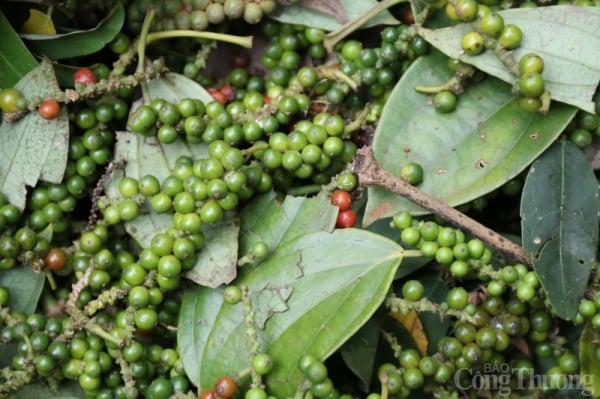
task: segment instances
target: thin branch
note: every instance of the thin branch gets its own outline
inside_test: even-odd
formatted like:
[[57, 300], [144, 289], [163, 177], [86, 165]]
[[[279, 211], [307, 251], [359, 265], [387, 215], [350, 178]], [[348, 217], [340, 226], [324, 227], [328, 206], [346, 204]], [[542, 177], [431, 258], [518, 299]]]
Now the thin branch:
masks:
[[531, 265], [531, 261], [522, 247], [483, 225], [452, 207], [424, 193], [408, 183], [384, 170], [376, 160], [371, 147], [367, 146], [359, 149], [353, 165], [354, 173], [358, 175], [359, 184], [363, 186], [378, 186], [383, 188], [407, 199], [427, 210], [442, 217], [460, 228], [473, 234], [495, 249], [502, 252], [527, 265]]

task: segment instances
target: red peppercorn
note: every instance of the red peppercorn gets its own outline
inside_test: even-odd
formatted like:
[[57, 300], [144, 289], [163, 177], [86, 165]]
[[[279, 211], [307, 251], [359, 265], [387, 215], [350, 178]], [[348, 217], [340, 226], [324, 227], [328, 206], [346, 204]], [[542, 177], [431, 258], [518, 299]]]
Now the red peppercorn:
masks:
[[48, 252], [44, 258], [45, 266], [54, 271], [60, 270], [66, 266], [67, 260], [67, 256], [65, 252], [60, 248], [51, 248]]
[[55, 119], [59, 116], [60, 112], [60, 106], [55, 99], [46, 99], [41, 102], [38, 107], [38, 111], [41, 117], [47, 120], [51, 120]]
[[346, 228], [355, 226], [356, 222], [356, 213], [351, 209], [347, 209], [349, 210], [339, 211], [336, 221], [336, 227], [339, 228]]
[[98, 82], [95, 74], [90, 68], [84, 67], [79, 69], [74, 73], [73, 77], [73, 81], [75, 85], [79, 85], [86, 86], [89, 84]]
[[350, 209], [352, 205], [352, 198], [351, 194], [347, 191], [343, 190], [337, 190], [331, 194], [331, 203], [339, 208], [340, 211], [344, 211]]

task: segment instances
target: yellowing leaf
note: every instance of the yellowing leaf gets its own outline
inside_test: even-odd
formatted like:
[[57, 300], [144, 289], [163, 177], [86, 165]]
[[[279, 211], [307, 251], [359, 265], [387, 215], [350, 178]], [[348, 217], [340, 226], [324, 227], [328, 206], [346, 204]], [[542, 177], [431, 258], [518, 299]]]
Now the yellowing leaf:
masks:
[[421, 321], [415, 311], [411, 311], [406, 314], [400, 313], [402, 312], [391, 313], [391, 316], [399, 322], [406, 330], [411, 336], [421, 355], [424, 356], [427, 354], [428, 340], [423, 328]]
[[24, 24], [21, 29], [22, 33], [39, 34], [54, 35], [56, 34], [56, 30], [50, 16], [36, 9], [30, 9], [30, 15], [28, 19]]

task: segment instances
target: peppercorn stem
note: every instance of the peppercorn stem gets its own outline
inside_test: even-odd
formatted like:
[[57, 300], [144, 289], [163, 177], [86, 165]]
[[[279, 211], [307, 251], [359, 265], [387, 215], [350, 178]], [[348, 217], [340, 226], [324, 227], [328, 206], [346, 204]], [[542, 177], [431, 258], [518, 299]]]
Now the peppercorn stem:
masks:
[[344, 24], [341, 28], [326, 35], [323, 43], [328, 52], [332, 52], [335, 45], [349, 35], [359, 29], [369, 21], [383, 11], [399, 3], [409, 1], [407, 0], [383, 0], [359, 17]]
[[150, 7], [142, 23], [141, 30], [137, 44], [138, 62], [136, 72], [143, 72], [144, 70], [145, 57], [146, 41], [150, 26], [155, 14], [154, 8]]
[[44, 273], [52, 291], [56, 290], [57, 288], [56, 280], [55, 279], [53, 274], [48, 270], [44, 270]]
[[361, 112], [356, 119], [345, 125], [344, 132], [344, 137], [348, 137], [354, 132], [360, 129], [367, 120], [367, 118], [371, 110], [371, 108], [368, 103]]
[[389, 399], [389, 390], [388, 386], [387, 381], [383, 382], [382, 381], [381, 387], [380, 399]]
[[411, 311], [419, 313], [424, 312], [430, 312], [438, 314], [441, 317], [455, 317], [460, 320], [474, 323], [474, 319], [465, 310], [449, 309], [442, 309], [439, 304], [432, 302], [425, 298], [423, 298], [417, 301], [410, 301], [403, 298], [399, 298], [394, 296], [390, 296], [385, 301], [385, 306], [389, 308], [394, 313], [407, 313]]
[[406, 182], [383, 169], [376, 160], [372, 148], [368, 146], [361, 148], [358, 152], [353, 165], [353, 170], [362, 186], [378, 186], [405, 198], [433, 213], [438, 215], [479, 238], [495, 249], [511, 256], [516, 260], [531, 266], [531, 261], [522, 247], [476, 221], [461, 212], [439, 200], [428, 195]]
[[540, 97], [541, 103], [542, 101], [542, 105], [539, 109], [538, 112], [544, 115], [548, 113], [550, 106], [551, 100], [551, 96], [549, 90], [545, 90], [543, 94]]
[[251, 48], [253, 37], [251, 36], [240, 36], [204, 31], [182, 30], [169, 30], [167, 31], [155, 32], [147, 34], [145, 44], [147, 45], [154, 41], [162, 39], [185, 37], [205, 39], [225, 42], [241, 46], [247, 48]]
[[85, 325], [86, 330], [92, 333], [105, 340], [114, 344], [119, 347], [122, 347], [126, 341], [117, 338], [111, 335], [103, 329], [97, 324], [93, 322], [90, 322]]
[[444, 91], [461, 91], [462, 85], [460, 80], [456, 77], [453, 77], [446, 82], [440, 85], [434, 86], [428, 86], [418, 85], [414, 88], [417, 92], [424, 93], [433, 94], [438, 93]]
[[351, 89], [356, 91], [358, 88], [358, 83], [349, 76], [343, 72], [338, 69], [333, 68], [329, 67], [317, 67], [316, 69], [321, 78], [332, 79], [340, 81], [347, 84]]

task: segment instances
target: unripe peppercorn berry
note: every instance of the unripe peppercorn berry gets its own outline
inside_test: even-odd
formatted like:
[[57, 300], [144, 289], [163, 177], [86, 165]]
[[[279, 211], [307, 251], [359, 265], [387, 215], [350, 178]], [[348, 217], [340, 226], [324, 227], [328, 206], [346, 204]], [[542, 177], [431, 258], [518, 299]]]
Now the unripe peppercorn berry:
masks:
[[542, 73], [544, 68], [544, 62], [542, 58], [538, 55], [534, 53], [528, 53], [520, 58], [519, 63], [519, 71], [521, 74], [532, 73]]
[[498, 39], [502, 45], [507, 49], [513, 49], [519, 46], [521, 42], [522, 38], [522, 33], [521, 29], [517, 26], [513, 24], [509, 24], [504, 27]]
[[493, 37], [497, 37], [501, 33], [504, 28], [504, 19], [500, 14], [492, 12], [482, 17], [480, 21], [480, 28], [482, 32]]
[[472, 55], [477, 55], [481, 53], [485, 50], [484, 40], [480, 33], [474, 31], [464, 34], [461, 40], [461, 47], [467, 54]]
[[543, 77], [538, 73], [534, 72], [530, 72], [522, 75], [519, 81], [519, 90], [522, 95], [526, 97], [538, 97], [544, 92], [545, 86]]
[[445, 90], [438, 93], [434, 96], [433, 104], [436, 111], [442, 113], [448, 113], [453, 111], [456, 107], [457, 97], [453, 92]]
[[402, 167], [400, 175], [403, 180], [412, 185], [416, 185], [422, 182], [423, 178], [423, 169], [421, 165], [415, 162], [409, 162]]

